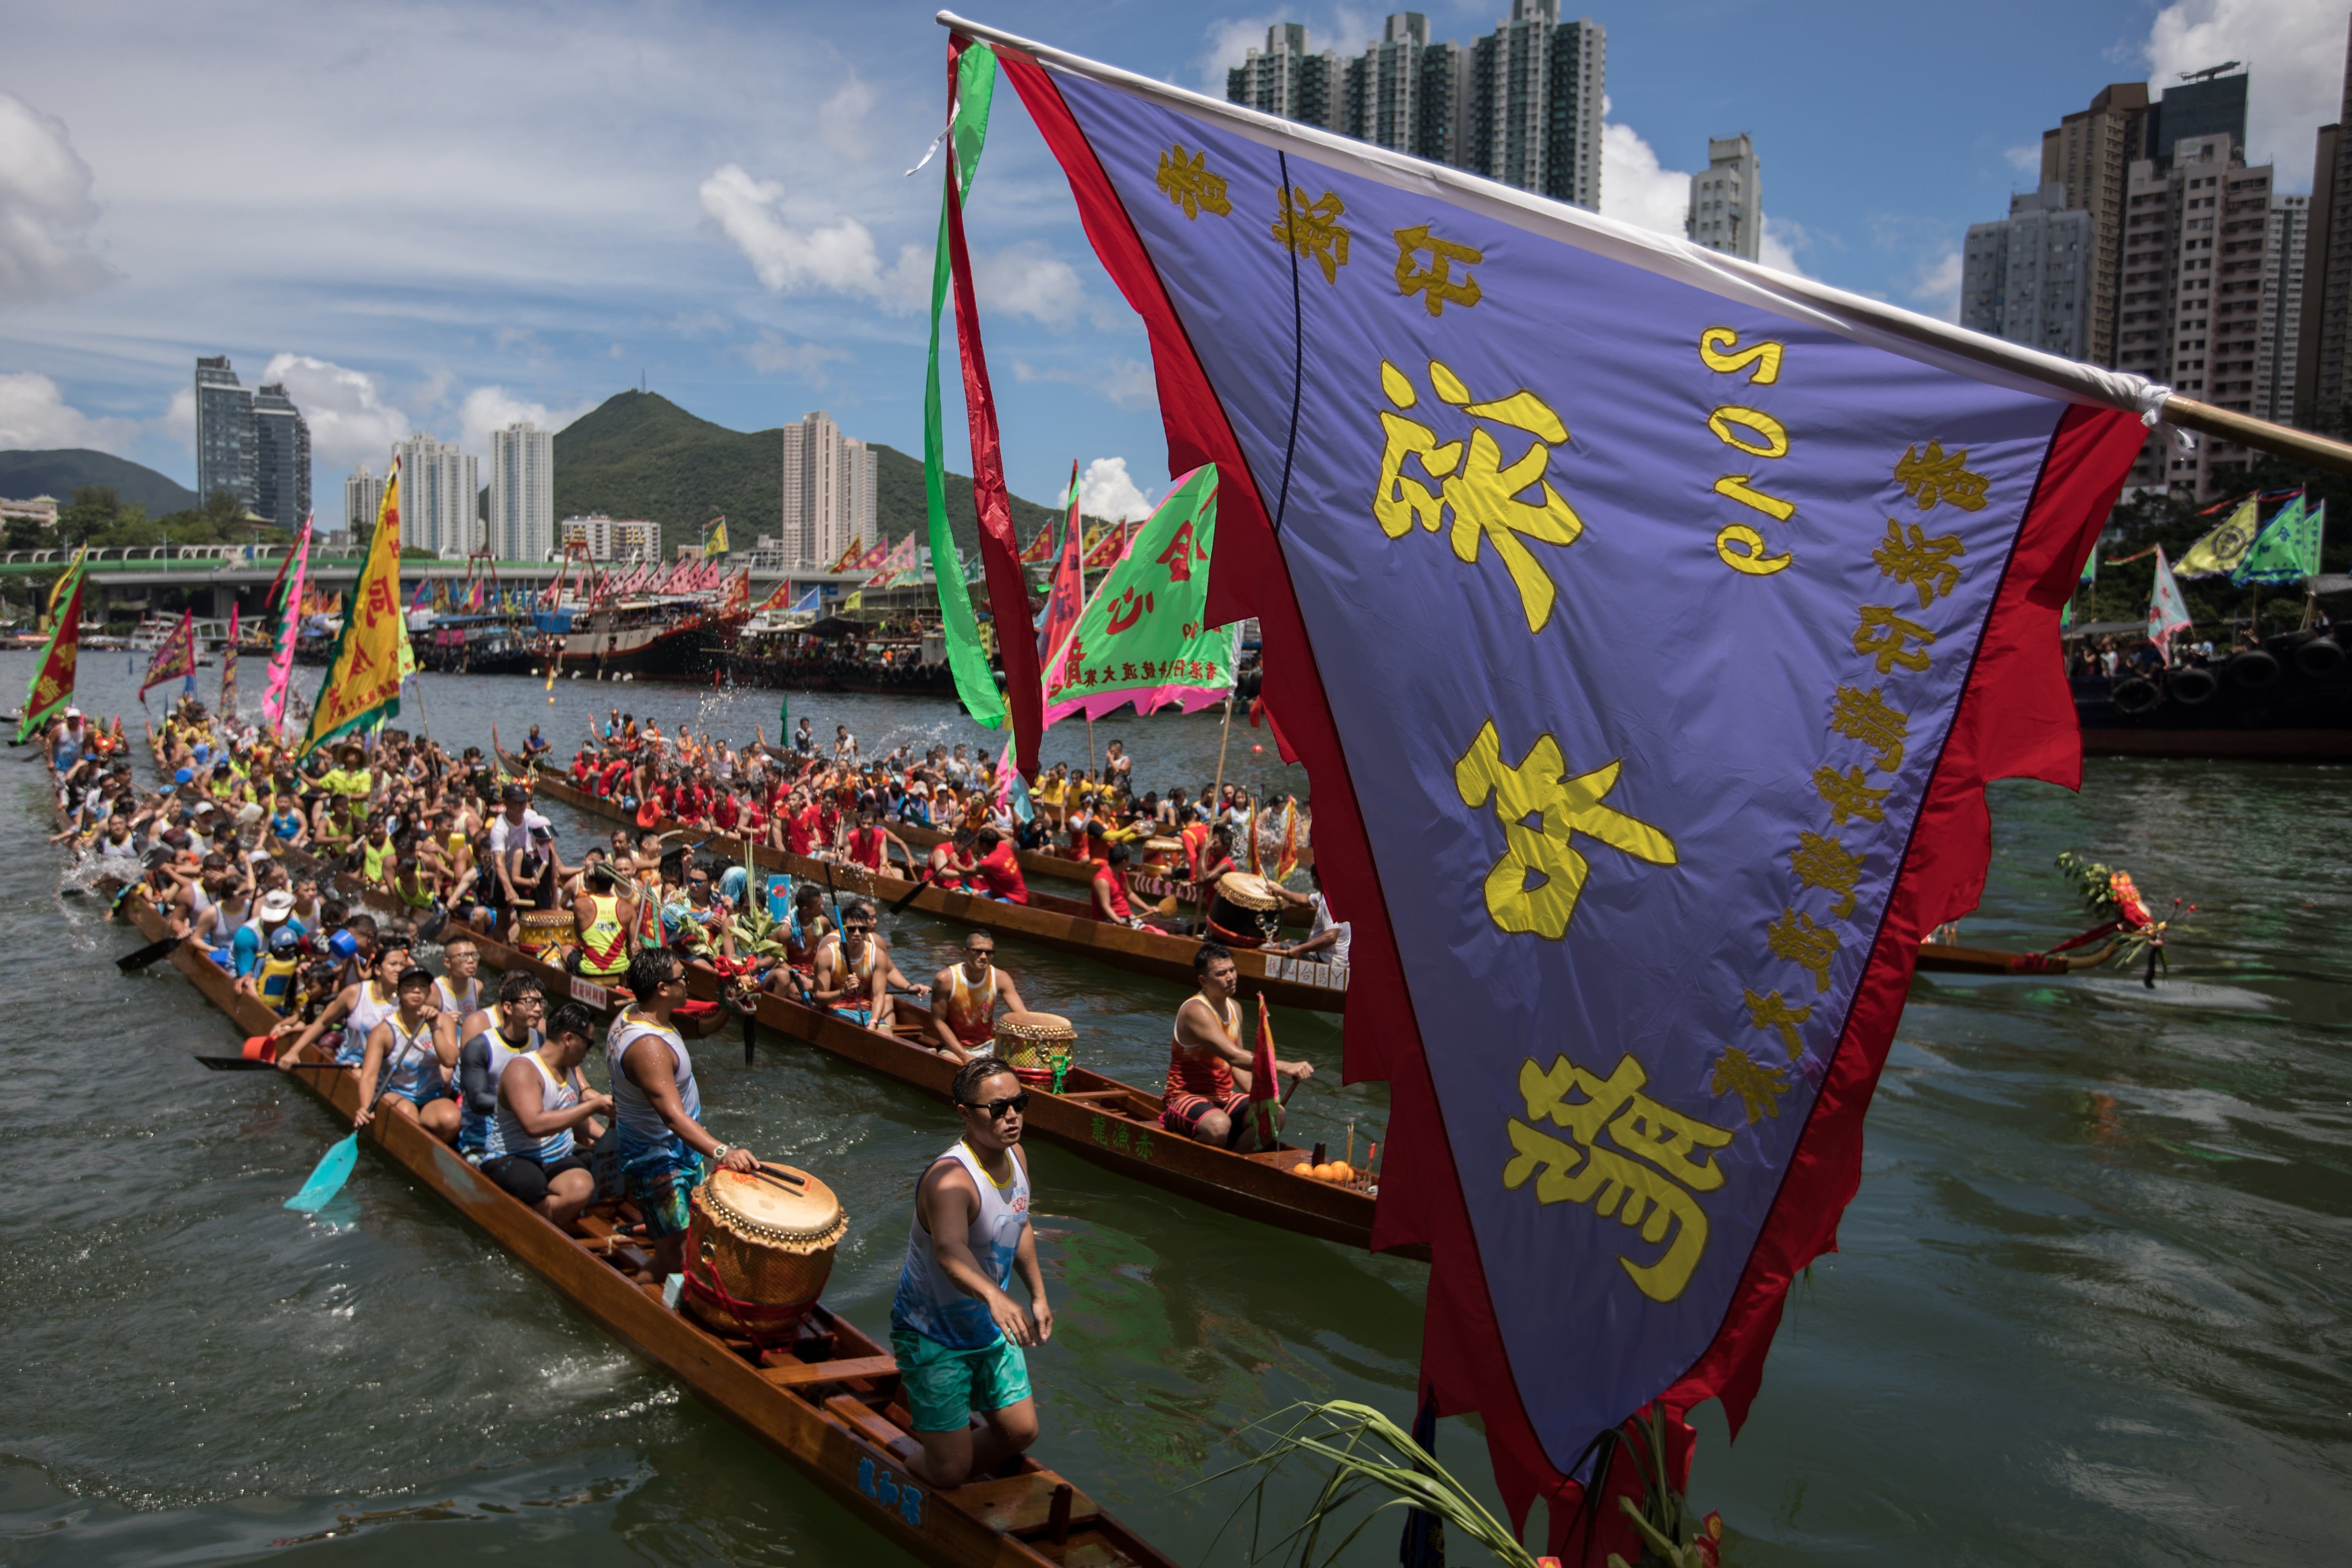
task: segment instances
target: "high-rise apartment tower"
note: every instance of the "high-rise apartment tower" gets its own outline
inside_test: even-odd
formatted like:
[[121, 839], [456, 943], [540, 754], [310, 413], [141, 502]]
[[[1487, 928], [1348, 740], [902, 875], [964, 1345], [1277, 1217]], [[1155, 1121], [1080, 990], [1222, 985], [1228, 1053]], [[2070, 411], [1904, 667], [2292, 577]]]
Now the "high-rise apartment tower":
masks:
[[195, 448], [198, 500], [208, 500], [216, 493], [226, 492], [248, 508], [254, 500], [255, 473], [253, 394], [241, 386], [227, 355], [198, 357], [194, 374]]
[[502, 560], [541, 561], [551, 555], [556, 544], [552, 502], [552, 433], [525, 422], [492, 433], [487, 536], [491, 551]]
[[361, 527], [372, 527], [379, 514], [386, 479], [373, 475], [369, 468], [362, 466], [344, 480], [344, 530], [348, 533]]
[[478, 458], [428, 436], [416, 434], [394, 446], [400, 478], [399, 507], [403, 546], [428, 549], [444, 559], [464, 558], [480, 544]]
[[1709, 167], [1693, 174], [1685, 224], [1686, 237], [1705, 247], [1755, 260], [1759, 259], [1762, 215], [1760, 194], [1760, 164], [1748, 134], [1727, 139], [1709, 139]]
[[2012, 196], [2009, 219], [1970, 226], [1966, 240], [1959, 324], [2070, 358], [2086, 358], [2093, 297], [2090, 282], [2096, 254], [2095, 215], [2080, 209], [2068, 210], [2064, 187], [2053, 181], [2035, 192]]
[[254, 482], [251, 510], [281, 529], [298, 531], [311, 511], [311, 450], [309, 426], [280, 384], [259, 386], [252, 400]]
[[795, 569], [821, 569], [829, 565], [855, 542], [868, 547], [878, 539], [877, 455], [867, 443], [844, 436], [836, 424], [822, 412], [812, 412], [782, 430], [782, 532], [787, 554]]

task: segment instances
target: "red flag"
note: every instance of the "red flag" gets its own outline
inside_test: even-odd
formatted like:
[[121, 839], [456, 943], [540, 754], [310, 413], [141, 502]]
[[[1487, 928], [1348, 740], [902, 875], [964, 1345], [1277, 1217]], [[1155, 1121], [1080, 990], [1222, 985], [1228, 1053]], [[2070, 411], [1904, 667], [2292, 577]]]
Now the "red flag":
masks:
[[1045, 617], [1038, 642], [1039, 656], [1047, 668], [1080, 619], [1084, 609], [1084, 568], [1082, 559], [1082, 531], [1076, 502], [1074, 499], [1064, 533], [1059, 559], [1050, 583]]
[[1274, 1054], [1270, 1017], [1265, 994], [1258, 994], [1258, 1032], [1251, 1066], [1252, 1083], [1249, 1093], [1258, 1152], [1270, 1151], [1276, 1146], [1285, 1117]]

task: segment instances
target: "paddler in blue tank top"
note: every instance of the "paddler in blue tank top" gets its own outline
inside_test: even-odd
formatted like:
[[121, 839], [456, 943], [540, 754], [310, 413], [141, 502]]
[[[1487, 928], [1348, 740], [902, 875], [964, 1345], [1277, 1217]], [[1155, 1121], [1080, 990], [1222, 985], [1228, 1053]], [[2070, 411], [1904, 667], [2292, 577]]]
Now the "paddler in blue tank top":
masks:
[[[908, 1248], [891, 1312], [891, 1340], [920, 1454], [908, 1462], [909, 1472], [938, 1489], [951, 1489], [975, 1475], [988, 1475], [1034, 1443], [1039, 1426], [1022, 1349], [1050, 1339], [1053, 1319], [1035, 1248], [1028, 1169], [1019, 1145], [1029, 1094], [1007, 1063], [984, 1056], [960, 1068], [950, 1089], [964, 1132], [960, 1142], [935, 1160], [919, 1182]], [[1007, 1294], [1016, 1270], [1032, 1299], [1026, 1309]], [[982, 1417], [976, 1433], [970, 1423], [975, 1412]]]
[[674, 1008], [688, 996], [683, 967], [671, 950], [643, 948], [631, 958], [626, 983], [635, 1001], [621, 1014], [607, 1038], [614, 1138], [626, 1195], [640, 1209], [652, 1247], [654, 1279], [679, 1271], [689, 1216], [688, 1195], [716, 1164], [748, 1175], [759, 1167], [750, 1152], [720, 1142], [700, 1125], [700, 1100], [686, 1044], [670, 1021]]

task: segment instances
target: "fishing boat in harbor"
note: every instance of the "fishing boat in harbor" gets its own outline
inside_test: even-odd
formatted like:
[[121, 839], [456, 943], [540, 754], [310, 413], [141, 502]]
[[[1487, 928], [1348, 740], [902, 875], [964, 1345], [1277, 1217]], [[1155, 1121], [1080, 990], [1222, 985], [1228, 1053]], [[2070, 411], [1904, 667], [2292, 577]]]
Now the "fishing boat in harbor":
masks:
[[[362, 1135], [641, 1358], [665, 1371], [897, 1545], [920, 1561], [945, 1568], [1073, 1567], [1175, 1568], [1172, 1562], [1129, 1531], [1073, 1483], [1025, 1456], [953, 1490], [936, 1491], [911, 1478], [907, 1462], [920, 1451], [900, 1389], [898, 1363], [884, 1345], [818, 1303], [811, 1308], [784, 1346], [722, 1333], [664, 1303], [662, 1288], [635, 1279], [651, 1261], [610, 1205], [592, 1206], [571, 1236], [505, 1192], [414, 1121], [380, 1115]], [[183, 942], [170, 959], [209, 1001], [248, 1036], [265, 1035], [277, 1019], [257, 1000], [239, 994], [226, 973]], [[348, 1124], [359, 1108], [355, 1069], [305, 1062], [284, 1070]], [[167, 939], [165, 925], [154, 908], [134, 893], [123, 905], [150, 942]]]

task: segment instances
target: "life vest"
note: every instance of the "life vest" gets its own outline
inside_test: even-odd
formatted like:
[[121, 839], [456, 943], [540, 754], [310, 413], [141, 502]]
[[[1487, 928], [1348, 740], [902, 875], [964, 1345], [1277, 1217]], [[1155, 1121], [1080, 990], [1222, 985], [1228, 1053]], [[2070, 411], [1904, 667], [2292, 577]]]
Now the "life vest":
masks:
[[299, 959], [265, 956], [256, 973], [256, 989], [262, 1003], [280, 1017], [289, 1016], [296, 999], [296, 978], [301, 966]]

